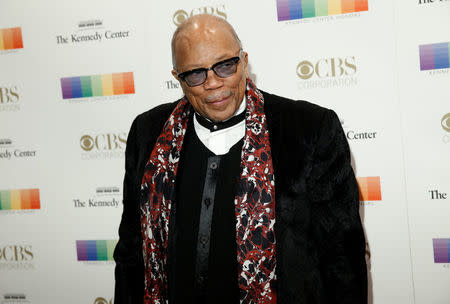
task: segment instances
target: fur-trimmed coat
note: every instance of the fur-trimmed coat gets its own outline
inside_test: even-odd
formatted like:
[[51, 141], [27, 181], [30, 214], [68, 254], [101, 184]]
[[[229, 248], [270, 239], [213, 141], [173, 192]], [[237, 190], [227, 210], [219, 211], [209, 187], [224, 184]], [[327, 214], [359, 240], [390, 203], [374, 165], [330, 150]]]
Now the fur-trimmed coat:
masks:
[[[276, 197], [276, 218], [275, 231], [277, 246], [277, 304], [307, 304], [330, 303], [367, 304], [367, 278], [365, 258], [365, 239], [359, 215], [359, 197], [357, 184], [350, 163], [349, 147], [337, 115], [332, 111], [304, 101], [296, 101], [263, 92], [264, 110], [267, 118], [275, 175]], [[119, 231], [119, 240], [114, 253], [115, 264], [115, 304], [131, 304], [142, 303], [144, 290], [144, 273], [140, 219], [140, 189], [144, 168], [164, 124], [176, 105], [175, 102], [161, 105], [138, 116], [133, 122], [128, 137], [126, 151], [126, 171], [124, 181], [123, 213]]]

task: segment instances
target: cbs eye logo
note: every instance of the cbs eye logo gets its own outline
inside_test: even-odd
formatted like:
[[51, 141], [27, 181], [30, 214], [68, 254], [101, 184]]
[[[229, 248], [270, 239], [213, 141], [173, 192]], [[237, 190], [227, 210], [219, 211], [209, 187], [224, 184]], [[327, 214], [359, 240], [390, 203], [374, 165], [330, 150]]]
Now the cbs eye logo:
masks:
[[80, 145], [82, 149], [86, 151], [90, 151], [93, 149], [94, 145], [94, 140], [91, 136], [87, 135], [85, 135], [81, 137], [80, 141]]
[[105, 298], [99, 297], [95, 299], [94, 304], [111, 304], [113, 303], [112, 299], [108, 302]]
[[183, 10], [179, 10], [174, 13], [173, 17], [173, 21], [176, 26], [178, 26], [184, 21], [188, 18], [198, 14], [209, 14], [218, 16], [227, 19], [226, 8], [225, 10], [225, 5], [218, 5], [214, 6], [206, 6], [195, 8], [194, 8], [188, 13], [187, 11]]
[[173, 16], [173, 20], [175, 25], [178, 26], [185, 20], [189, 17], [188, 13], [186, 11], [182, 10], [179, 10], [175, 12]]
[[305, 80], [311, 78], [314, 73], [314, 67], [312, 63], [308, 61], [303, 61], [299, 63], [296, 70], [297, 72], [297, 74], [300, 78]]
[[448, 132], [450, 132], [450, 113], [445, 114], [441, 120], [441, 125], [444, 130]]

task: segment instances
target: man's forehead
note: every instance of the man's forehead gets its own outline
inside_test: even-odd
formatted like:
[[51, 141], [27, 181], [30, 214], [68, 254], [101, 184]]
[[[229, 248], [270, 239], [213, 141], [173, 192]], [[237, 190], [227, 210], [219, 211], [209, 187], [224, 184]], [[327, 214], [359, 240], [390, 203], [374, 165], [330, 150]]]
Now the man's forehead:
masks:
[[197, 42], [212, 42], [225, 39], [233, 39], [233, 36], [230, 30], [227, 26], [223, 24], [213, 23], [207, 23], [203, 24], [195, 23], [193, 25], [185, 28], [178, 34], [176, 42], [177, 46], [190, 46], [190, 44]]
[[216, 61], [221, 60], [234, 54], [238, 48], [238, 45], [230, 32], [229, 32], [224, 29], [202, 28], [198, 28], [193, 30], [182, 33], [178, 36], [175, 49], [177, 60], [179, 66], [187, 66], [187, 68], [194, 68], [198, 66], [202, 66], [208, 63], [211, 64], [211, 61]]

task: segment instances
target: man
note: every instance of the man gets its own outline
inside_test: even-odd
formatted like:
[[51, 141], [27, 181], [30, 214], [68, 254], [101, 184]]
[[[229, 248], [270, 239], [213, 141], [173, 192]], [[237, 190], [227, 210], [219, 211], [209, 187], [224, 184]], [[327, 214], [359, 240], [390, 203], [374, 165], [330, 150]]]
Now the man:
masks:
[[197, 15], [186, 20], [175, 32], [172, 41], [173, 75], [179, 81], [185, 96], [174, 103], [161, 105], [138, 116], [133, 123], [127, 141], [123, 215], [119, 230], [120, 239], [115, 250], [116, 270], [115, 303], [366, 303], [367, 293], [366, 287], [365, 242], [358, 211], [359, 202], [357, 185], [350, 164], [349, 148], [335, 112], [304, 101], [294, 101], [260, 91], [248, 78], [248, 54], [242, 50], [240, 41], [234, 30], [225, 20], [207, 15]]

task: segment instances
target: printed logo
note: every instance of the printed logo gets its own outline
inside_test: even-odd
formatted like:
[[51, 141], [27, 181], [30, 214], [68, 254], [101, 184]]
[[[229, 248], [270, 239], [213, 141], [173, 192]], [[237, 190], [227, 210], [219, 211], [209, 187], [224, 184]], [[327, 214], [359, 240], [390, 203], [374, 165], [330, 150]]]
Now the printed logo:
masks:
[[450, 67], [450, 63], [449, 50], [450, 42], [446, 42], [444, 43], [440, 43], [420, 45], [419, 47], [420, 59], [420, 67], [421, 71], [440, 70], [435, 72], [431, 74], [442, 73], [448, 73], [448, 68]]
[[80, 145], [82, 149], [86, 151], [90, 151], [92, 150], [94, 146], [94, 142], [93, 138], [89, 135], [85, 135], [81, 137], [80, 141]]
[[291, 20], [333, 15], [346, 14], [364, 11], [368, 11], [368, 0], [277, 0], [278, 21]]
[[350, 141], [365, 141], [376, 140], [377, 138], [378, 132], [376, 131], [371, 131], [353, 130], [355, 129], [349, 127], [343, 120], [341, 120], [341, 124], [345, 131], [346, 136], [349, 142]]
[[40, 209], [40, 196], [39, 189], [22, 189], [20, 190], [0, 190], [0, 210], [31, 210]]
[[448, 238], [437, 238], [433, 240], [434, 258], [434, 262], [437, 263], [450, 263], [450, 239]]
[[223, 5], [209, 6], [205, 6], [198, 8], [191, 9], [187, 11], [182, 9], [176, 11], [173, 16], [173, 23], [177, 26], [178, 26], [188, 18], [194, 15], [201, 14], [209, 14], [218, 16], [227, 19], [226, 8], [225, 10], [225, 5], [221, 4]]
[[20, 103], [19, 105], [20, 97], [18, 87], [13, 85], [14, 86], [0, 86], [0, 112], [3, 111], [19, 111], [20, 109]]
[[102, 20], [89, 20], [87, 21], [81, 21], [78, 23], [78, 27], [80, 30], [89, 29], [102, 28], [103, 22]]
[[435, 190], [429, 190], [428, 192], [430, 195], [430, 199], [433, 200], [446, 200], [448, 198], [448, 194], [437, 189], [433, 189]]
[[63, 99], [71, 99], [80, 98], [99, 97], [117, 95], [135, 94], [133, 71], [132, 72], [118, 73], [89, 76], [82, 76], [61, 78], [61, 86]]
[[113, 255], [114, 249], [117, 243], [117, 240], [77, 240], [76, 243], [77, 253], [77, 257], [78, 261], [113, 261]]
[[89, 134], [82, 135], [80, 139], [80, 146], [83, 151], [82, 154], [82, 159], [86, 160], [104, 158], [120, 158], [124, 157], [124, 153], [126, 145], [127, 136], [127, 132], [120, 132], [116, 133]]
[[165, 81], [165, 86], [168, 90], [179, 89], [180, 89], [180, 85], [178, 81], [168, 80], [169, 81]]
[[445, 114], [441, 120], [441, 125], [444, 130], [448, 132], [450, 132], [450, 113]]
[[99, 187], [96, 189], [96, 193], [99, 195], [118, 194], [120, 195], [120, 191], [119, 187]]
[[441, 126], [443, 130], [447, 132], [447, 133], [444, 134], [442, 139], [444, 143], [449, 143], [450, 141], [450, 113], [448, 113], [444, 115], [441, 120]]
[[4, 300], [0, 302], [2, 304], [14, 304], [25, 303], [29, 303], [31, 302], [26, 299], [26, 295], [24, 294], [4, 294], [3, 299]]
[[0, 51], [12, 50], [17, 49], [22, 49], [23, 47], [22, 32], [20, 27], [14, 27], [16, 28], [12, 28], [0, 29]]
[[109, 303], [105, 298], [101, 297], [99, 297], [95, 299], [94, 304], [113, 304], [113, 299], [110, 299]]
[[418, 0], [418, 4], [427, 4], [441, 2], [449, 2], [450, 0]]
[[[102, 42], [103, 39], [108, 40], [113, 40], [126, 38], [130, 37], [130, 30], [99, 30], [104, 28], [102, 20], [88, 20], [86, 21], [80, 21], [78, 24], [77, 32], [66, 35], [57, 35], [56, 40], [57, 44], [62, 44], [62, 45], [83, 43], [96, 42]], [[95, 32], [88, 32], [95, 30]]]
[[14, 244], [11, 245], [10, 244], [6, 245], [0, 245], [0, 269], [13, 270], [26, 270], [35, 268], [33, 262], [34, 258], [34, 254], [32, 246], [28, 244], [24, 245]]
[[11, 139], [0, 139], [0, 160], [4, 159], [8, 160], [15, 159], [20, 158], [18, 159], [23, 159], [35, 157], [37, 152], [36, 150], [22, 149], [18, 148], [14, 148], [12, 144], [13, 143]]
[[349, 56], [345, 57], [339, 57], [323, 58], [316, 61], [310, 61], [304, 60], [299, 63], [296, 68], [296, 74], [302, 80], [298, 85], [299, 89], [308, 89], [355, 86], [358, 82], [355, 76], [357, 69], [356, 60], [354, 56]]
[[359, 189], [359, 198], [360, 202], [377, 201], [382, 201], [381, 192], [380, 177], [378, 176], [376, 177], [356, 177]]
[[8, 146], [12, 145], [12, 140], [10, 139], [0, 139], [0, 147]]
[[348, 140], [367, 140], [376, 139], [377, 132], [375, 131], [363, 132], [365, 131], [357, 131], [351, 130], [346, 132], [346, 136]]
[[119, 187], [99, 187], [96, 189], [96, 193], [93, 197], [86, 199], [81, 199], [77, 198], [72, 200], [75, 208], [100, 208], [104, 207], [111, 208], [111, 207], [118, 208], [121, 197], [121, 193]]

